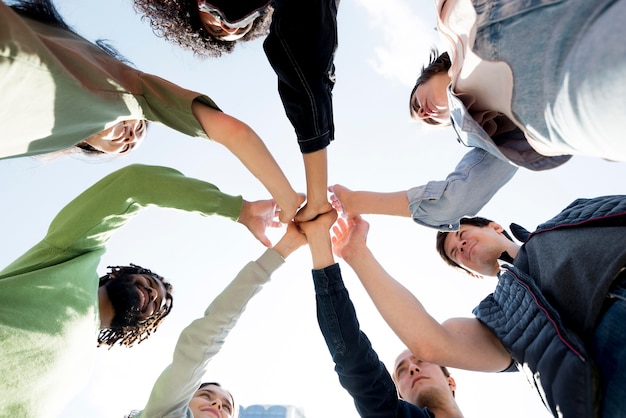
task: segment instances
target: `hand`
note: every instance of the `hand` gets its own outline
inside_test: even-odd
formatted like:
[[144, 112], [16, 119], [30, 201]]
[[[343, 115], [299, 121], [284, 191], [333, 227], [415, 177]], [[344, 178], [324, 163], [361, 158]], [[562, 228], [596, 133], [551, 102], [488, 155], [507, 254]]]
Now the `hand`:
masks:
[[313, 268], [317, 270], [325, 268], [335, 263], [332, 250], [332, 244], [331, 240], [330, 229], [337, 219], [337, 213], [334, 209], [328, 212], [320, 215], [311, 221], [299, 223], [298, 226], [304, 233], [308, 242], [313, 262]]
[[369, 229], [369, 223], [364, 220], [361, 216], [358, 215], [353, 218], [346, 221], [342, 218], [338, 219], [336, 224], [333, 228], [333, 238], [332, 236], [333, 251], [335, 255], [342, 258], [348, 262], [351, 258], [358, 257], [359, 251], [367, 248], [366, 244], [367, 236]]
[[307, 244], [307, 240], [305, 235], [301, 232], [293, 221], [287, 224], [287, 228], [285, 233], [278, 243], [272, 248], [285, 259], [292, 253], [296, 250], [302, 246]]
[[337, 212], [331, 209], [331, 210], [325, 213], [319, 215], [313, 220], [305, 222], [299, 223], [298, 224], [299, 229], [308, 237], [316, 233], [319, 233], [327, 235], [330, 229], [337, 219]]
[[279, 227], [282, 225], [277, 219], [279, 210], [274, 200], [262, 200], [251, 202], [244, 200], [241, 212], [237, 222], [246, 226], [250, 231], [264, 246], [268, 247], [272, 246], [271, 242], [265, 233], [268, 227]]
[[291, 205], [282, 207], [279, 208], [279, 218], [280, 222], [284, 223], [288, 223], [293, 220], [297, 212], [299, 211], [306, 198], [304, 194], [300, 193], [295, 193], [295, 200], [293, 200]]
[[350, 209], [349, 200], [352, 190], [338, 184], [328, 187], [328, 191], [332, 193], [330, 197], [332, 207], [337, 211], [342, 214], [342, 216], [349, 218], [351, 215]]

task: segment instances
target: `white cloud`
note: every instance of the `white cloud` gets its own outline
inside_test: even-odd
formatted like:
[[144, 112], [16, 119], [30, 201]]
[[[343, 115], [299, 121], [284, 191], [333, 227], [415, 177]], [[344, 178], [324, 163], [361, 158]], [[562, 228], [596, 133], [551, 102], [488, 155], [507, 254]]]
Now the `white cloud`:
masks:
[[412, 86], [421, 68], [428, 60], [430, 49], [433, 45], [441, 49], [438, 35], [435, 28], [434, 0], [386, 0], [383, 7], [379, 0], [356, 0], [358, 4], [364, 8], [370, 20], [369, 25], [374, 28], [380, 33], [378, 44], [374, 48], [375, 57], [372, 62], [373, 67], [382, 75], [392, 80], [408, 86]]

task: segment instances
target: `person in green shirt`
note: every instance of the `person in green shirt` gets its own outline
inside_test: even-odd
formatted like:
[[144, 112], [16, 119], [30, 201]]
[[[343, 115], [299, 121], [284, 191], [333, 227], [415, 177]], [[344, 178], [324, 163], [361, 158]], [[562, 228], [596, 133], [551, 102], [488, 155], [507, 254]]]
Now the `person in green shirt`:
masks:
[[277, 207], [273, 200], [247, 201], [241, 197], [224, 194], [214, 185], [198, 179], [190, 178], [171, 168], [134, 164], [111, 173], [82, 193], [62, 209], [53, 220], [44, 238], [19, 258], [0, 271], [0, 382], [0, 416], [23, 417], [56, 417], [65, 405], [85, 382], [90, 372], [96, 344], [131, 346], [147, 338], [169, 312], [172, 306], [171, 285], [149, 270], [133, 265], [116, 267], [99, 279], [97, 269], [108, 241], [115, 232], [148, 206], [171, 208], [207, 216], [218, 215], [242, 224], [267, 247], [271, 245], [265, 233], [266, 228], [281, 225], [276, 219]]
[[4, 128], [0, 142], [0, 160], [60, 152], [76, 147], [116, 154], [128, 152], [138, 145], [145, 136], [148, 122], [161, 124], [188, 136], [212, 140], [226, 147], [267, 189], [281, 209], [280, 219], [285, 222], [291, 221], [305, 198], [295, 191], [263, 141], [251, 127], [242, 121], [223, 112], [213, 100], [206, 95], [186, 89], [157, 76], [139, 71], [100, 43], [101, 47], [75, 33], [63, 20], [50, 0], [13, 0], [10, 5], [0, 2], [0, 109], [0, 125]]

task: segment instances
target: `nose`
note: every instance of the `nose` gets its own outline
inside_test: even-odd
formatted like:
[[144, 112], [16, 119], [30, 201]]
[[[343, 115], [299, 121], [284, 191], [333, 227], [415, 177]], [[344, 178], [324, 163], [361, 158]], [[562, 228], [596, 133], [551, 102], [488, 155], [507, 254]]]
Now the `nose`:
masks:
[[222, 403], [221, 399], [217, 398], [216, 398], [212, 400], [210, 404], [212, 406], [219, 410], [223, 409], [222, 408]]
[[424, 107], [420, 107], [418, 110], [418, 117], [421, 119], [425, 119], [429, 118], [430, 115], [425, 111]]
[[154, 288], [150, 286], [146, 286], [145, 288], [148, 293], [150, 300], [150, 302], [154, 302], [157, 298], [158, 296], [158, 292]]
[[411, 363], [409, 368], [411, 376], [417, 373], [419, 373], [420, 370], [418, 365], [415, 363]]
[[459, 240], [457, 243], [457, 250], [461, 252], [463, 252], [466, 244], [466, 240]]

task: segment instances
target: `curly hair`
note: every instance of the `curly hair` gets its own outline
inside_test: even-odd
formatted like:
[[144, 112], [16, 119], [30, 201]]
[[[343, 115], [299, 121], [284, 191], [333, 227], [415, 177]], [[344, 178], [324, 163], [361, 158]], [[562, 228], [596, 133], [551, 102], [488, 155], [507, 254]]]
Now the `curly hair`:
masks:
[[159, 280], [165, 288], [166, 292], [162, 306], [155, 312], [146, 319], [140, 320], [133, 317], [121, 324], [111, 326], [101, 330], [98, 336], [98, 347], [107, 344], [110, 348], [117, 344], [123, 346], [130, 347], [136, 343], [138, 344], [150, 336], [158, 327], [163, 320], [171, 311], [173, 304], [173, 286], [162, 277], [150, 270], [131, 263], [130, 266], [107, 266], [111, 270], [104, 276], [100, 277], [99, 286], [103, 286], [112, 280], [117, 279], [122, 279], [130, 275], [141, 274], [149, 275], [156, 280]]
[[269, 32], [274, 7], [268, 6], [258, 18], [256, 18], [249, 32], [237, 41], [223, 41], [215, 38], [205, 30], [200, 19], [196, 0], [134, 0], [133, 5], [136, 12], [142, 15], [140, 20], [147, 20], [156, 35], [185, 49], [192, 52], [199, 57], [219, 57], [223, 54], [231, 53], [238, 42], [245, 42], [266, 36]]
[[419, 120], [431, 125], [439, 125], [441, 123], [430, 118], [422, 119], [418, 117], [420, 107], [418, 102], [413, 98], [418, 87], [430, 79], [430, 78], [439, 73], [446, 72], [451, 68], [451, 61], [448, 53], [446, 52], [440, 54], [436, 48], [431, 48], [430, 60], [428, 65], [422, 67], [421, 72], [410, 95], [409, 108], [411, 117], [414, 119]]

